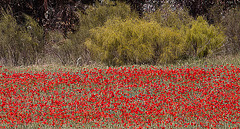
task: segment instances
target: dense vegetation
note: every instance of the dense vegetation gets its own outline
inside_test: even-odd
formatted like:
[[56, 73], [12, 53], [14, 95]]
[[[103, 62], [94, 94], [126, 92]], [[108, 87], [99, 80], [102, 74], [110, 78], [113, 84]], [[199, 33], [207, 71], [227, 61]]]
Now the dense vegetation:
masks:
[[0, 16], [0, 64], [14, 66], [53, 63], [59, 63], [65, 65], [80, 65], [94, 63], [103, 63], [107, 65], [148, 64], [159, 64], [174, 63], [178, 60], [183, 60], [191, 58], [203, 58], [218, 55], [233, 54], [237, 54], [240, 48], [240, 22], [239, 0], [232, 1], [228, 0], [224, 1], [210, 0], [212, 1], [194, 1], [190, 0], [178, 1], [167, 1], [153, 0], [146, 2], [142, 0], [98, 1], [58, 0], [27, 1], [23, 0], [13, 1], [2, 0], [0, 4], [2, 8]]
[[0, 128], [64, 128], [159, 128], [240, 128], [240, 123], [240, 66], [240, 15], [239, 0], [105, 0], [0, 0], [0, 115]]

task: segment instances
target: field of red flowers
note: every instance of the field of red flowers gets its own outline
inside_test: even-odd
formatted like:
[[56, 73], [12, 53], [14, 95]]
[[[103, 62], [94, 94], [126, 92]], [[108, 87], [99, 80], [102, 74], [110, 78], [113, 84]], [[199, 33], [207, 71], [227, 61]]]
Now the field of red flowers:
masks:
[[54, 72], [45, 70], [39, 71], [31, 71], [27, 70], [21, 71], [12, 71], [0, 66], [0, 128], [45, 128], [49, 127], [54, 128], [115, 128], [182, 128], [186, 127], [193, 128], [240, 128], [240, 68], [232, 65], [218, 66], [204, 68], [195, 67], [189, 68], [178, 68], [174, 69], [166, 68], [162, 69], [151, 66], [147, 68], [136, 67], [124, 67], [100, 69], [96, 68], [91, 69], [83, 68], [77, 71], [67, 70], [60, 69]]

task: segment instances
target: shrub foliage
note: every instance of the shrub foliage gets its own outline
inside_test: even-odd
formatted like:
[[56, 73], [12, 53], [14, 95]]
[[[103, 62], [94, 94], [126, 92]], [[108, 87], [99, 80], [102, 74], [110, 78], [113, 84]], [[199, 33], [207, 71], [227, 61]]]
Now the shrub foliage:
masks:
[[184, 45], [184, 39], [181, 34], [181, 33], [174, 31], [170, 28], [164, 28], [160, 26], [157, 22], [150, 22], [138, 19], [129, 19], [125, 20], [117, 19], [112, 20], [108, 20], [105, 25], [105, 26], [92, 29], [91, 32], [91, 37], [86, 43], [87, 47], [93, 52], [93, 57], [98, 60], [100, 60], [105, 63], [109, 65], [135, 64], [150, 63], [155, 63], [159, 61], [162, 62], [170, 62], [178, 58], [181, 54], [183, 49], [181, 45]]
[[239, 52], [240, 48], [240, 21], [240, 8], [234, 8], [236, 9], [232, 9], [227, 12], [225, 17], [222, 20], [222, 24], [225, 29], [225, 33], [227, 36], [228, 41], [226, 45], [225, 44], [226, 51], [227, 53], [236, 54]]
[[156, 11], [150, 14], [146, 13], [144, 17], [139, 18], [137, 13], [131, 10], [130, 5], [121, 2], [106, 0], [89, 7], [85, 10], [77, 11], [78, 19], [79, 22], [73, 32], [62, 33], [61, 30], [47, 31], [42, 29], [34, 19], [27, 15], [23, 15], [24, 22], [17, 22], [10, 11], [2, 11], [0, 18], [0, 63], [7, 65], [29, 65], [38, 63], [39, 59], [46, 58], [45, 54], [56, 61], [60, 61], [63, 65], [70, 64], [88, 64], [92, 60], [102, 62], [108, 65], [143, 64], [174, 63], [176, 60], [194, 57], [202, 58], [216, 53], [224, 47], [229, 51], [236, 53], [239, 49], [239, 10], [235, 9], [228, 12], [226, 17], [215, 20], [217, 24], [211, 26], [201, 15], [195, 20], [189, 15], [187, 11], [182, 8], [170, 6], [166, 4], [162, 6]]
[[136, 13], [132, 11], [131, 10], [130, 6], [122, 2], [114, 2], [110, 1], [106, 1], [101, 3], [102, 4], [98, 3], [97, 4], [96, 6], [91, 6], [83, 13], [80, 11], [77, 12], [79, 19], [79, 25], [76, 32], [72, 33], [69, 34], [68, 37], [71, 41], [71, 46], [70, 51], [72, 52], [71, 57], [72, 55], [72, 62], [79, 63], [75, 61], [79, 60], [77, 59], [81, 59], [81, 63], [87, 63], [90, 61], [90, 57], [89, 52], [86, 48], [85, 44], [83, 43], [87, 40], [86, 39], [90, 37], [90, 29], [103, 26], [105, 22], [109, 19], [113, 19], [113, 18], [117, 17], [121, 19], [125, 19], [129, 17], [137, 17], [137, 13]]
[[40, 58], [42, 54], [44, 47], [43, 38], [43, 31], [41, 27], [30, 17], [26, 15], [25, 16], [25, 22], [23, 26], [18, 25], [15, 19], [11, 14], [12, 13], [8, 12], [2, 11], [2, 16], [0, 20], [0, 58], [5, 64], [12, 65], [24, 65], [33, 64], [37, 62], [38, 58]]
[[183, 25], [179, 30], [174, 27], [164, 27], [155, 21], [151, 21], [151, 22], [139, 19], [132, 19], [122, 20], [120, 19], [108, 20], [104, 26], [102, 27], [95, 28], [91, 30], [91, 38], [85, 43], [89, 49], [93, 54], [92, 56], [97, 60], [99, 60], [109, 65], [135, 64], [152, 63], [152, 64], [159, 63], [171, 63], [175, 61], [184, 57], [188, 57], [193, 56], [202, 58], [210, 54], [219, 49], [225, 40], [225, 36], [222, 31], [219, 31], [219, 29], [213, 26], [209, 26], [207, 22], [201, 17], [198, 17], [198, 19], [191, 22], [191, 26], [185, 26]]
[[189, 24], [193, 19], [184, 8], [176, 8], [178, 7], [173, 8], [168, 4], [164, 4], [162, 7], [154, 12], [147, 15], [146, 14], [146, 18], [149, 17], [150, 17], [149, 20], [153, 20], [157, 22], [162, 26], [167, 27], [171, 27], [175, 29], [180, 29], [183, 25], [185, 26]]
[[209, 25], [200, 15], [196, 20], [192, 22], [192, 27], [186, 31], [186, 38], [188, 49], [187, 51], [189, 55], [190, 56], [205, 57], [210, 54], [212, 54], [216, 51], [219, 50], [225, 41], [226, 37], [223, 32], [224, 31], [220, 31], [219, 28], [212, 26], [214, 25]]

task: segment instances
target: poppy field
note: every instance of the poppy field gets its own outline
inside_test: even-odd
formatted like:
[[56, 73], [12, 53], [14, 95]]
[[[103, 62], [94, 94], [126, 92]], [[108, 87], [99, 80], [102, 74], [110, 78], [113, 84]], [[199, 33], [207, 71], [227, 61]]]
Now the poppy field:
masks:
[[74, 71], [70, 69], [59, 69], [55, 71], [44, 70], [38, 71], [25, 70], [19, 71], [9, 70], [0, 66], [0, 128], [97, 128], [187, 128], [240, 128], [240, 67], [231, 65], [220, 66], [205, 67], [159, 68], [151, 66], [147, 67], [141, 67], [131, 66], [127, 67], [87, 68], [80, 68]]

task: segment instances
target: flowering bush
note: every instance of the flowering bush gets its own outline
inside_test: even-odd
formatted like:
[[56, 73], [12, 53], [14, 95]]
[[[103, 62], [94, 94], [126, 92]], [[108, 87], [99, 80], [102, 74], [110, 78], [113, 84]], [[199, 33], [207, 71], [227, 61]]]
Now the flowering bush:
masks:
[[84, 68], [75, 72], [60, 69], [56, 72], [44, 71], [46, 70], [36, 72], [27, 70], [18, 72], [0, 68], [0, 127], [7, 127], [24, 128], [29, 127], [33, 128], [54, 127], [71, 127], [78, 128], [82, 127], [117, 128], [135, 127], [142, 128], [142, 127], [159, 128], [187, 127], [192, 128], [236, 128], [240, 126], [239, 118], [240, 116], [240, 85], [239, 87], [240, 79], [240, 68], [230, 65], [225, 66], [218, 66], [205, 69], [197, 67], [169, 69], [170, 68], [160, 69], [153, 67], [145, 68], [137, 67], [125, 67], [101, 69], [88, 69]]

